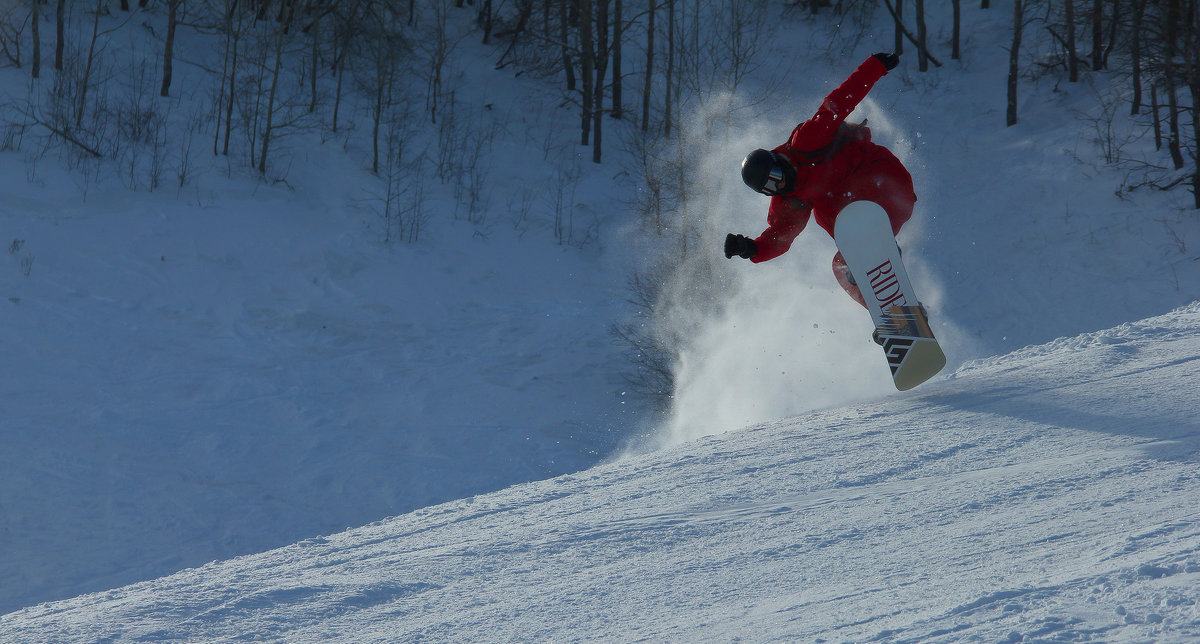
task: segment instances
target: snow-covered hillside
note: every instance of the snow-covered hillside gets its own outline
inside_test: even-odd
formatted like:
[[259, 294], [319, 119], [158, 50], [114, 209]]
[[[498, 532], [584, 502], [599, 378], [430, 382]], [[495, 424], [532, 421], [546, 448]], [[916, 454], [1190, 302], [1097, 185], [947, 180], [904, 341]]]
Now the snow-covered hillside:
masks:
[[[882, 10], [874, 30], [793, 15], [774, 16], [773, 52], [790, 63], [784, 88], [754, 103], [775, 78], [747, 78], [736, 124], [710, 122], [702, 108], [685, 115], [680, 142], [691, 149], [714, 198], [691, 212], [722, 277], [680, 292], [696, 301], [670, 422], [657, 425], [623, 380], [629, 366], [609, 327], [628, 319], [628, 274], [675, 248], [635, 224], [629, 121], [608, 123], [605, 164], [577, 145], [578, 115], [545, 80], [491, 68], [497, 53], [476, 43], [472, 9], [450, 14], [462, 35], [458, 102], [494, 134], [485, 207], [475, 223], [460, 217], [451, 184], [428, 177], [427, 225], [418, 244], [384, 243], [361, 133], [286, 138], [287, 182], [265, 182], [222, 159], [198, 165], [186, 190], [131, 191], [113, 177], [84, 176], [33, 146], [0, 153], [0, 357], [0, 641], [272, 637], [306, 640], [654, 639], [849, 640], [1062, 638], [1191, 640], [1197, 633], [1197, 362], [1200, 221], [1185, 191], [1114, 194], [1126, 175], [1099, 162], [1090, 110], [1125, 81], [1100, 73], [1069, 86], [1051, 70], [1021, 80], [1021, 123], [1002, 127], [1009, 4], [964, 8], [964, 58], [922, 75], [907, 56], [856, 113], [912, 170], [920, 201], [899, 242], [952, 363], [945, 376], [908, 395], [894, 394], [865, 316], [829, 276], [833, 242], [812, 226], [788, 254], [765, 265], [725, 262], [718, 245], [725, 232], [759, 233], [767, 203], [740, 184], [737, 167], [748, 148], [777, 144], [861, 60], [893, 42]], [[5, 100], [28, 89], [25, 69], [0, 68]], [[1124, 140], [1129, 155], [1157, 159], [1149, 140]], [[554, 215], [567, 215], [579, 236], [556, 237]], [[1111, 123], [1120, 138], [1136, 130], [1121, 112]], [[944, 43], [949, 27], [934, 20], [930, 33]], [[1031, 40], [1026, 62], [1045, 56]]]
[[1200, 634], [1200, 404], [1191, 385], [1200, 379], [1200, 304], [1170, 314], [965, 365], [950, 377], [913, 395], [812, 413], [503, 491], [424, 509], [372, 525], [106, 592], [17, 611], [0, 620], [0, 641], [216, 641], [281, 638], [287, 641], [898, 641], [1196, 641]]

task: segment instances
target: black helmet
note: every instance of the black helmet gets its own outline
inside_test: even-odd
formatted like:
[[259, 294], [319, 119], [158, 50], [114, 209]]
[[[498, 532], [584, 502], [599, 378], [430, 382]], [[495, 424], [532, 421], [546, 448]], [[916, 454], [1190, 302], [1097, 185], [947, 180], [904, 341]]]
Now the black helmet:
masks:
[[787, 161], [775, 153], [764, 149], [756, 149], [747, 155], [742, 164], [741, 169], [742, 177], [745, 184], [752, 189], [763, 194], [771, 196], [790, 192], [794, 183], [795, 177], [795, 171]]

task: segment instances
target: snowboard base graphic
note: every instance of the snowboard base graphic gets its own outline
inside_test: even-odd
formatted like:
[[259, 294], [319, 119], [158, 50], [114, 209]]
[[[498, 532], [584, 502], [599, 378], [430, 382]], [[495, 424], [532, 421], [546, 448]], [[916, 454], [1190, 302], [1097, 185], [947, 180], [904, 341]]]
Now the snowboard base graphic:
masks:
[[946, 358], [931, 329], [924, 308], [920, 305], [903, 264], [886, 212], [876, 203], [858, 200], [843, 209], [836, 219], [834, 229], [835, 242], [862, 294], [876, 328], [876, 341], [882, 345], [896, 388], [902, 391], [912, 389], [936, 375], [946, 365]]

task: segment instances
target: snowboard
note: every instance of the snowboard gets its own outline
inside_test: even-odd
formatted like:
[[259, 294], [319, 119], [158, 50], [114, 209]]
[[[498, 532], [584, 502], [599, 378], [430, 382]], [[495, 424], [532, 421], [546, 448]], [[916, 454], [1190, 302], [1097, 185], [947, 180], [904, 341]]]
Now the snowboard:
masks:
[[874, 202], [855, 201], [842, 210], [835, 221], [834, 240], [865, 300], [887, 360], [895, 386], [902, 391], [912, 389], [936, 375], [946, 365], [946, 358], [930, 327], [926, 312], [919, 302], [906, 271], [886, 213], [882, 207]]

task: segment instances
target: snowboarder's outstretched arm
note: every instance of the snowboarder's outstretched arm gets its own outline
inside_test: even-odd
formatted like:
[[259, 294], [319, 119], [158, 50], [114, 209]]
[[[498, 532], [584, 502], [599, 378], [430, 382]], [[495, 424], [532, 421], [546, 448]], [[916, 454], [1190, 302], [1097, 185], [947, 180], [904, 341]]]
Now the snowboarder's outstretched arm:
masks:
[[880, 52], [868, 57], [848, 78], [825, 98], [814, 117], [797, 127], [793, 132], [788, 145], [794, 150], [817, 150], [830, 144], [839, 126], [854, 110], [865, 97], [875, 83], [898, 64], [899, 58], [894, 54]]
[[755, 241], [757, 253], [750, 259], [754, 264], [771, 260], [785, 253], [790, 247], [795, 239], [806, 227], [811, 215], [811, 208], [799, 199], [784, 197], [773, 197], [768, 213], [768, 227]]

